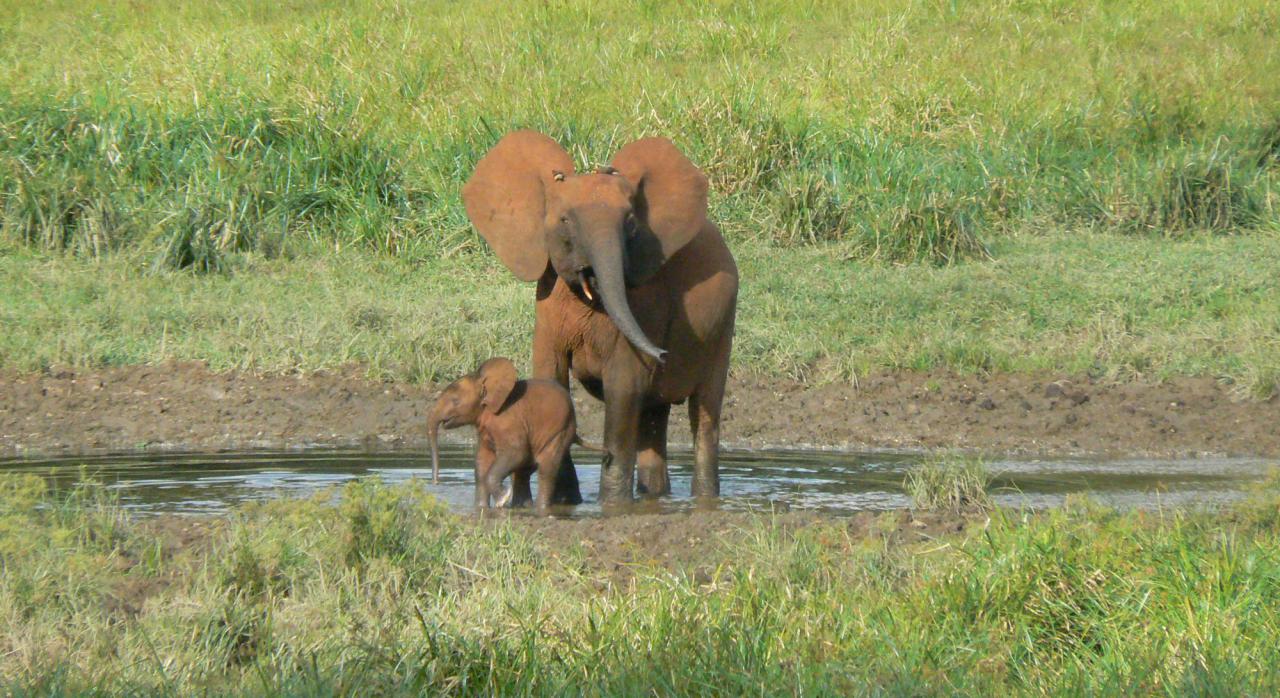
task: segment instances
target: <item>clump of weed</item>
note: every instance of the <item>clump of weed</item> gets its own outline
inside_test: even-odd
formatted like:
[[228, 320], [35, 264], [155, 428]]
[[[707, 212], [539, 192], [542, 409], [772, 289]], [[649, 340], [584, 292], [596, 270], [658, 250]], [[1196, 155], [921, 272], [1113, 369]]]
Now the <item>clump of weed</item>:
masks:
[[109, 195], [92, 190], [82, 179], [59, 172], [18, 178], [8, 196], [0, 196], [0, 229], [21, 243], [47, 251], [66, 252], [96, 258], [117, 246], [130, 235], [129, 218], [121, 213]]
[[1266, 168], [1280, 167], [1280, 117], [1276, 117], [1269, 126], [1261, 130], [1257, 149], [1258, 155], [1257, 161], [1259, 167]]
[[979, 232], [986, 220], [984, 200], [980, 196], [950, 191], [918, 192], [909, 187], [900, 191], [876, 192], [874, 181], [838, 182], [838, 175], [798, 172], [782, 177], [767, 200], [775, 222], [774, 242], [789, 246], [848, 241], [859, 257], [894, 263], [924, 262], [945, 265], [967, 258], [990, 256]]
[[976, 458], [949, 454], [929, 458], [910, 468], [902, 485], [917, 509], [967, 510], [992, 508], [993, 504], [988, 491], [993, 478], [983, 460]]
[[1207, 151], [1193, 152], [1166, 161], [1152, 179], [1145, 201], [1142, 222], [1147, 228], [1162, 232], [1201, 230], [1225, 231], [1255, 226], [1261, 221], [1264, 205], [1257, 186], [1258, 167], [1252, 163], [1241, 162], [1232, 152], [1216, 146]]
[[344, 541], [344, 557], [347, 564], [359, 570], [376, 558], [416, 567], [434, 567], [446, 557], [451, 544], [452, 532], [448, 523], [446, 507], [427, 492], [418, 480], [399, 487], [389, 487], [377, 478], [353, 482], [342, 489], [340, 511], [346, 525]]
[[[717, 194], [730, 198], [741, 195], [760, 195], [812, 164], [812, 154], [823, 146], [814, 141], [814, 124], [802, 113], [782, 112], [766, 101], [738, 96], [724, 101], [705, 101], [684, 105], [685, 116], [679, 127], [685, 134], [691, 157], [695, 157], [710, 179]], [[613, 147], [621, 146], [623, 142], [614, 143]]]
[[439, 208], [451, 208], [439, 197], [408, 186], [396, 151], [358, 128], [338, 129], [317, 119], [294, 117], [261, 106], [228, 104], [200, 116], [73, 104], [5, 103], [0, 111], [0, 236], [42, 249], [95, 255], [124, 246], [153, 245], [155, 268], [215, 272], [228, 270], [239, 253], [251, 252], [270, 257], [281, 253], [288, 235], [368, 247], [388, 252], [401, 252], [407, 241], [444, 216]]
[[886, 256], [895, 261], [927, 261], [939, 264], [950, 264], [967, 257], [987, 257], [989, 253], [978, 232], [982, 218], [979, 201], [971, 197], [931, 192], [919, 200], [890, 210], [883, 233], [879, 228], [864, 244], [871, 245], [871, 257]]
[[774, 238], [783, 245], [809, 244], [839, 240], [845, 238], [851, 227], [854, 210], [843, 193], [826, 177], [807, 172], [792, 174], [782, 179], [775, 191], [772, 203], [778, 223]]
[[375, 332], [383, 330], [386, 327], [388, 320], [386, 311], [376, 307], [365, 306], [357, 309], [353, 312], [350, 320], [354, 329], [359, 330], [365, 330]]
[[222, 203], [210, 202], [190, 204], [174, 215], [172, 222], [164, 228], [153, 264], [154, 270], [187, 269], [202, 273], [225, 272], [232, 268], [236, 254], [250, 249], [257, 244], [269, 251], [270, 246], [263, 241], [255, 241], [254, 236], [264, 234], [254, 228], [269, 227], [263, 216], [253, 211], [253, 197], [239, 197]]
[[259, 603], [271, 596], [288, 592], [289, 584], [288, 569], [299, 562], [292, 559], [291, 546], [281, 531], [268, 530], [257, 536], [251, 536], [245, 527], [240, 527], [230, 546], [219, 559], [215, 581], [217, 587], [222, 590], [229, 599], [240, 599], [254, 603]]
[[1248, 498], [1234, 507], [1233, 518], [1246, 524], [1253, 529], [1273, 533], [1280, 532], [1280, 464], [1277, 464], [1261, 483], [1256, 484]]
[[989, 532], [969, 548], [973, 564], [950, 571], [943, 583], [927, 590], [932, 598], [924, 607], [942, 609], [965, 622], [987, 626], [1007, 635], [1013, 646], [1013, 661], [1032, 663], [1069, 655], [1080, 661], [1105, 652], [1108, 645], [1139, 617], [1125, 613], [1124, 581], [1117, 576], [1125, 563], [1125, 551], [1132, 541], [1126, 540], [1117, 545], [1097, 544], [1098, 524], [1091, 519], [1072, 519], [1064, 512], [1056, 512], [1034, 526], [997, 516]]

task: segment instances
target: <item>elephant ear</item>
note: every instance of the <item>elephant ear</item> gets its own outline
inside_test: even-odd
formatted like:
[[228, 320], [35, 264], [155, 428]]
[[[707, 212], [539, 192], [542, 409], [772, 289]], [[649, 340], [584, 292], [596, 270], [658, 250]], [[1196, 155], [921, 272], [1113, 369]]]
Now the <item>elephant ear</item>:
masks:
[[495, 414], [500, 412], [514, 388], [517, 381], [517, 373], [513, 364], [508, 358], [496, 357], [488, 360], [482, 364], [478, 370], [478, 376], [484, 389], [482, 400], [482, 405], [484, 409]]
[[461, 192], [468, 218], [502, 261], [520, 280], [535, 281], [545, 272], [548, 261], [544, 240], [546, 202], [545, 189], [557, 176], [572, 173], [574, 164], [568, 153], [552, 139], [536, 131], [522, 130], [505, 135], [479, 162], [474, 173]]
[[652, 137], [633, 142], [623, 147], [614, 157], [610, 165], [636, 187], [636, 212], [641, 224], [628, 241], [626, 271], [629, 284], [638, 284], [649, 278], [674, 254], [694, 238], [705, 224], [708, 201], [708, 181], [705, 175], [666, 138]]

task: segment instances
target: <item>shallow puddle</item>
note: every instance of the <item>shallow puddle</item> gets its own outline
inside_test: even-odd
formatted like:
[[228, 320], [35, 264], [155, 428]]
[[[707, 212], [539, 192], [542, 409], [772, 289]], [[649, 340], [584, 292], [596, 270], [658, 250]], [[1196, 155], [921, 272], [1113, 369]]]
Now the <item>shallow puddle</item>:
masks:
[[[471, 447], [455, 446], [442, 449], [441, 484], [430, 485], [429, 459], [425, 453], [328, 450], [220, 453], [143, 453], [47, 459], [0, 459], [0, 472], [30, 472], [42, 475], [58, 488], [75, 482], [83, 470], [115, 490], [124, 506], [142, 513], [217, 513], [244, 501], [307, 496], [321, 489], [363, 477], [377, 476], [390, 483], [422, 478], [429, 490], [460, 511], [472, 510]], [[1247, 485], [1263, 478], [1271, 466], [1267, 460], [1229, 459], [1094, 461], [1061, 459], [992, 461], [995, 499], [1002, 506], [1039, 508], [1060, 505], [1068, 494], [1088, 492], [1099, 501], [1121, 507], [1175, 507], [1223, 504], [1246, 496]], [[907, 468], [920, 459], [919, 454], [741, 450], [721, 453], [722, 498], [716, 506], [729, 510], [809, 509], [837, 513], [903, 508], [910, 504], [901, 487]], [[695, 506], [688, 496], [690, 485], [689, 452], [673, 453], [672, 497], [639, 505], [640, 510], [675, 512]], [[576, 456], [585, 504], [561, 513], [574, 516], [601, 515], [596, 499], [600, 467], [593, 453]]]

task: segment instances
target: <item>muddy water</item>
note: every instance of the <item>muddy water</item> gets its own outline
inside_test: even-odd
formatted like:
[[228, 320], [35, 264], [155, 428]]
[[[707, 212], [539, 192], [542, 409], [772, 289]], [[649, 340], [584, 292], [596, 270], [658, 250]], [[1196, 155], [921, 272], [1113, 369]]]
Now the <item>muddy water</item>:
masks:
[[[303, 496], [362, 477], [377, 476], [390, 483], [423, 478], [429, 489], [459, 511], [471, 510], [473, 484], [470, 447], [452, 447], [442, 450], [441, 483], [431, 486], [427, 454], [406, 452], [308, 451], [184, 454], [125, 454], [50, 460], [18, 459], [0, 460], [0, 472], [30, 472], [40, 474], [59, 487], [74, 483], [84, 471], [113, 488], [124, 506], [142, 513], [217, 513], [244, 501]], [[996, 502], [1005, 506], [1039, 508], [1058, 505], [1071, 493], [1088, 492], [1100, 501], [1123, 507], [1174, 507], [1223, 504], [1244, 497], [1247, 485], [1264, 477], [1270, 466], [1268, 461], [1242, 459], [1099, 461], [1095, 460], [992, 461]], [[906, 471], [920, 456], [886, 453], [841, 453], [802, 451], [729, 451], [722, 454], [722, 499], [717, 506], [729, 510], [810, 509], [838, 513], [903, 508], [909, 504], [901, 486]], [[687, 497], [690, 485], [689, 453], [673, 453], [672, 485], [675, 496], [640, 506], [653, 511], [678, 511], [694, 505]], [[601, 510], [595, 499], [600, 469], [598, 459], [582, 453], [578, 464], [585, 504], [563, 513], [575, 516], [599, 515]]]

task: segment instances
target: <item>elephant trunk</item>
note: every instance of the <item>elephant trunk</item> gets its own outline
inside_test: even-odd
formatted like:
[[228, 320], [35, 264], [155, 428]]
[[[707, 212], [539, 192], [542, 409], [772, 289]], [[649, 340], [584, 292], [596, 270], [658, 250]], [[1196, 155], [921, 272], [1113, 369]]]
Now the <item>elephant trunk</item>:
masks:
[[439, 425], [442, 420], [437, 409], [433, 409], [428, 419], [428, 440], [431, 453], [432, 475], [432, 480], [433, 484], [438, 484], [439, 480], [439, 468], [438, 437]]
[[608, 246], [616, 249], [594, 249], [588, 255], [592, 264], [598, 292], [606, 312], [619, 330], [635, 348], [655, 359], [660, 363], [664, 362], [666, 352], [652, 343], [643, 332], [630, 309], [627, 299], [622, 262], [622, 252], [620, 243]]

